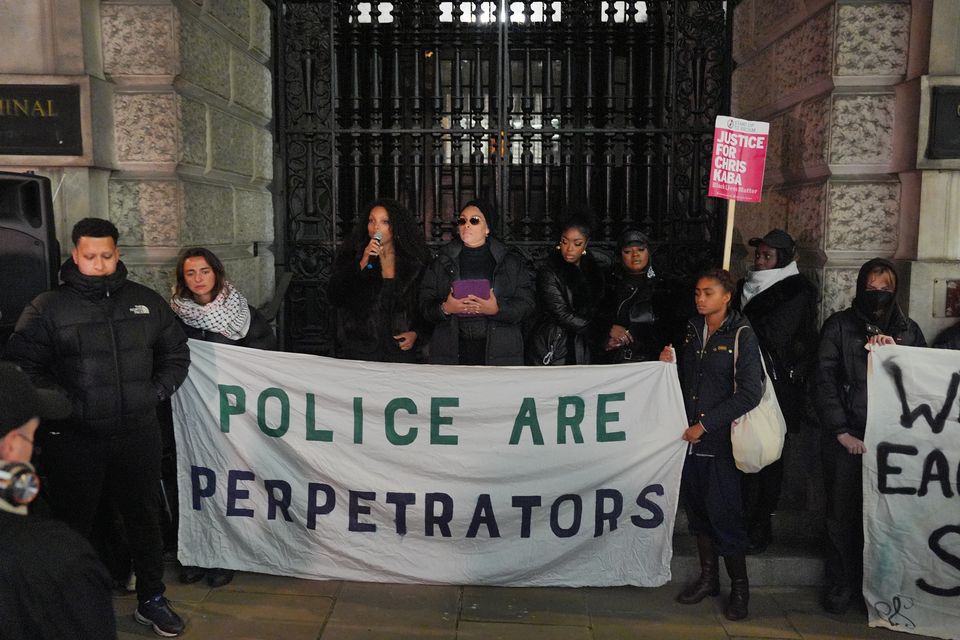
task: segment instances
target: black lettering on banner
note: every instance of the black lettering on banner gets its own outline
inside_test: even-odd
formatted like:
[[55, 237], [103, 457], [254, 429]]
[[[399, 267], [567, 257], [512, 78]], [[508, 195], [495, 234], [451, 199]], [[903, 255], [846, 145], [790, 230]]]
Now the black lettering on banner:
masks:
[[[332, 512], [335, 507], [336, 501], [335, 493], [333, 489], [330, 485], [323, 483], [314, 483], [308, 483], [307, 528], [313, 530], [316, 528], [317, 515], [326, 515]], [[325, 497], [325, 502], [321, 504], [317, 503], [316, 499], [319, 493], [323, 493]]]
[[[613, 489], [598, 489], [596, 492], [595, 511], [595, 526], [594, 537], [600, 537], [604, 532], [604, 522], [609, 521], [609, 529], [611, 532], [617, 529], [617, 521], [623, 510], [623, 497], [620, 491]], [[605, 510], [605, 504], [608, 499], [612, 501], [612, 508], [609, 512]]]
[[656, 503], [648, 499], [647, 496], [652, 493], [661, 496], [665, 495], [663, 485], [657, 484], [646, 486], [636, 500], [637, 505], [651, 512], [651, 518], [644, 518], [640, 516], [631, 516], [631, 521], [636, 527], [652, 529], [660, 526], [664, 521], [665, 516], [661, 507]]
[[[425, 536], [430, 537], [434, 536], [434, 528], [439, 527], [442, 537], [452, 537], [450, 527], [450, 523], [453, 517], [453, 499], [449, 494], [438, 492], [433, 493], [427, 493], [425, 496]], [[436, 514], [434, 507], [436, 504], [440, 504], [442, 508], [440, 514]]]
[[943, 406], [936, 416], [932, 416], [932, 411], [929, 405], [923, 403], [911, 410], [907, 402], [906, 394], [903, 382], [903, 376], [901, 368], [895, 363], [888, 360], [883, 366], [893, 378], [902, 407], [901, 425], [906, 428], [912, 428], [915, 421], [922, 415], [930, 426], [932, 434], [939, 434], [943, 429], [951, 407], [956, 399], [958, 390], [960, 386], [960, 373], [953, 373], [948, 388]]
[[521, 509], [521, 538], [529, 538], [531, 534], [532, 507], [541, 507], [542, 501], [541, 496], [513, 496], [512, 501], [512, 507]]
[[[551, 506], [550, 521], [551, 531], [559, 538], [566, 538], [574, 536], [579, 531], [582, 517], [582, 500], [580, 496], [575, 494], [566, 494], [557, 498]], [[571, 501], [573, 505], [573, 520], [569, 528], [563, 529], [559, 523], [559, 512], [562, 502]]]
[[478, 498], [474, 513], [466, 534], [465, 538], [476, 538], [480, 525], [486, 525], [489, 538], [499, 538], [500, 534], [498, 526], [493, 510], [490, 494], [481, 494]]
[[249, 490], [240, 488], [238, 484], [242, 481], [251, 481], [255, 480], [255, 474], [249, 471], [237, 470], [228, 470], [227, 493], [227, 500], [226, 515], [254, 518], [254, 510], [250, 509], [237, 507], [237, 500], [249, 500]]
[[[264, 486], [267, 494], [268, 520], [275, 520], [277, 509], [281, 511], [285, 520], [289, 522], [293, 522], [289, 513], [289, 509], [291, 502], [292, 494], [290, 484], [282, 480], [264, 480]], [[280, 494], [279, 499], [276, 495], [275, 490], [279, 490]]]
[[359, 515], [369, 515], [371, 511], [370, 505], [360, 504], [360, 500], [364, 500], [371, 501], [376, 500], [376, 493], [371, 491], [355, 491], [351, 490], [349, 493], [349, 510], [348, 530], [352, 532], [376, 532], [376, 525], [371, 523], [359, 522]]
[[[945, 549], [941, 544], [943, 537], [949, 534], [960, 535], [960, 525], [947, 525], [937, 529], [931, 533], [928, 542], [929, 547], [938, 558], [960, 572], [960, 559]], [[948, 588], [933, 586], [921, 578], [916, 580], [917, 587], [930, 594], [943, 597], [955, 597], [960, 596], [960, 585]]]
[[[216, 491], [216, 474], [212, 469], [195, 465], [191, 465], [192, 506], [194, 510], [201, 510], [201, 499], [212, 497]], [[206, 479], [206, 486], [201, 488], [200, 481], [201, 476]]]
[[[920, 490], [916, 494], [921, 497], [926, 495], [928, 491], [927, 487], [930, 481], [939, 481], [942, 493], [945, 498], [951, 498], [954, 494], [950, 485], [949, 468], [949, 464], [945, 456], [941, 450], [937, 449], [933, 449], [927, 456], [924, 461]], [[936, 467], [936, 471], [934, 474], [934, 467]]]
[[407, 534], [406, 511], [407, 506], [416, 504], [416, 497], [414, 493], [396, 492], [388, 492], [386, 495], [386, 500], [388, 504], [393, 504], [396, 506], [395, 513], [395, 519], [396, 533], [402, 536]]
[[893, 454], [916, 456], [919, 452], [916, 447], [908, 445], [898, 445], [882, 441], [877, 447], [878, 490], [882, 494], [895, 494], [914, 495], [917, 490], [913, 487], [890, 487], [887, 483], [888, 476], [898, 475], [903, 471], [901, 467], [894, 466], [889, 463], [889, 456]]

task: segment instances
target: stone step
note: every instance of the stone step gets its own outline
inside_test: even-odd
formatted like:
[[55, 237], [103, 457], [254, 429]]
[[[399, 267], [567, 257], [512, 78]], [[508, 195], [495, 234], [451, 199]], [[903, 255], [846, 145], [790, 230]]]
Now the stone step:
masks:
[[[823, 535], [823, 516], [805, 511], [784, 510], [776, 513], [772, 518], [773, 542], [763, 553], [746, 557], [750, 585], [787, 587], [818, 586], [824, 584], [824, 563], [821, 551]], [[699, 562], [694, 535], [689, 534], [685, 515], [682, 508], [677, 516], [674, 534], [674, 552], [671, 568], [674, 582], [682, 584], [694, 579], [699, 575]], [[722, 584], [726, 583], [725, 571], [721, 570]]]

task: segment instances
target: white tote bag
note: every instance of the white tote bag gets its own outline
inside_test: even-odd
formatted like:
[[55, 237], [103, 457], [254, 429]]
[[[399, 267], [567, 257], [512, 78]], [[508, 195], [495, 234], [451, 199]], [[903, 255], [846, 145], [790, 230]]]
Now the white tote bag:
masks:
[[[786, 423], [778, 402], [773, 385], [766, 370], [764, 360], [761, 353], [761, 363], [764, 372], [763, 393], [758, 406], [732, 422], [731, 431], [733, 454], [737, 468], [746, 473], [756, 473], [766, 466], [776, 461], [781, 457], [786, 433]], [[739, 351], [739, 337], [742, 327], [736, 332], [734, 352], [734, 381]]]

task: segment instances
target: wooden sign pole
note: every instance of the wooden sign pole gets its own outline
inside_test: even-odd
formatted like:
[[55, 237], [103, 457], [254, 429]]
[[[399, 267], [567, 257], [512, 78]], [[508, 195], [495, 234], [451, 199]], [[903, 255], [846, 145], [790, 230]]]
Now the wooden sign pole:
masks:
[[724, 246], [723, 269], [730, 271], [730, 266], [731, 254], [735, 213], [736, 200], [730, 199], [728, 201]]

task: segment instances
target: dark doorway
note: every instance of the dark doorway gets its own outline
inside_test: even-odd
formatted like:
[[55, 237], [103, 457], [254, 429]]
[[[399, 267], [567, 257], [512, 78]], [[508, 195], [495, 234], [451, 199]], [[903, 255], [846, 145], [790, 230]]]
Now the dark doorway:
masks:
[[281, 320], [287, 350], [331, 355], [334, 335], [324, 291], [336, 245], [368, 202], [377, 196], [396, 197], [415, 211], [430, 242], [439, 244], [449, 238], [459, 205], [475, 196], [493, 202], [500, 212], [500, 236], [535, 258], [555, 241], [554, 225], [571, 209], [589, 211], [597, 227], [595, 246], [609, 246], [625, 223], [640, 223], [655, 240], [654, 262], [661, 270], [681, 277], [716, 259], [723, 236], [719, 205], [705, 197], [714, 118], [729, 108], [731, 15], [726, 3], [718, 0], [600, 1], [591, 0], [442, 2], [430, 0], [276, 2], [277, 139], [279, 144], [277, 256], [294, 275]]

